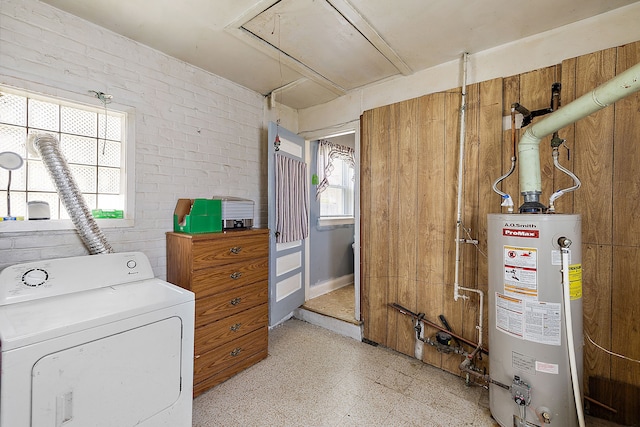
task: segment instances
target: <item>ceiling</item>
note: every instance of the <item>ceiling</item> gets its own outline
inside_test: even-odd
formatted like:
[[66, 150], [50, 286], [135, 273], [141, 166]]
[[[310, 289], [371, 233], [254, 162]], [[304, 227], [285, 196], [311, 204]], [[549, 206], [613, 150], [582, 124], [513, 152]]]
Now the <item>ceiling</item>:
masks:
[[44, 2], [265, 95], [273, 94], [276, 101], [295, 109], [302, 109], [327, 102], [352, 90], [387, 79], [410, 74], [459, 58], [464, 51], [471, 54], [587, 18], [639, 1], [635, 0], [538, 0], [534, 1], [494, 0], [473, 1], [465, 0], [122, 0], [97, 1], [75, 0], [41, 0]]

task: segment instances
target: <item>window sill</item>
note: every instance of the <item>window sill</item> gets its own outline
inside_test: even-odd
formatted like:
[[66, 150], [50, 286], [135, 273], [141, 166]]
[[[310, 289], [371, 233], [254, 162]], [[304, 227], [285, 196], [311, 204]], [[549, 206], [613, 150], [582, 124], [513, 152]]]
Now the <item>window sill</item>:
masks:
[[[52, 231], [75, 230], [76, 228], [71, 220], [25, 220], [21, 221], [0, 221], [0, 234], [5, 233], [35, 232], [44, 231]], [[134, 219], [95, 219], [100, 228], [122, 228], [133, 227], [134, 223]]]
[[318, 219], [318, 226], [322, 227], [326, 226], [349, 225], [355, 224], [355, 217], [322, 217]]

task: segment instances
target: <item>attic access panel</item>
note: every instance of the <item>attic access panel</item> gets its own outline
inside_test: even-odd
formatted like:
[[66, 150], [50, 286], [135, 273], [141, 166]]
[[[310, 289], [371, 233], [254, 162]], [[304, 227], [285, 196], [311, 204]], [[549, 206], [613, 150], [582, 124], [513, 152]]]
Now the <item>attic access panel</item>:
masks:
[[242, 28], [270, 45], [275, 49], [297, 61], [307, 68], [320, 75], [346, 90], [353, 89], [398, 74], [398, 69], [382, 54], [375, 48], [369, 40], [326, 0], [281, 0], [245, 23]]

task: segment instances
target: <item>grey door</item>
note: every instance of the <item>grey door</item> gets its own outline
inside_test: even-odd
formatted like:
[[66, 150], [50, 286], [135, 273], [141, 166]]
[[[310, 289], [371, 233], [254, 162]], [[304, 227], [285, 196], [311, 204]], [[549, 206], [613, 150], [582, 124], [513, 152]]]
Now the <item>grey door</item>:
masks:
[[270, 326], [276, 325], [284, 319], [294, 310], [305, 302], [306, 259], [305, 239], [284, 243], [276, 243], [276, 236], [279, 232], [276, 228], [276, 211], [275, 154], [282, 155], [305, 163], [305, 140], [297, 135], [270, 121], [268, 131], [268, 224], [270, 231], [269, 303], [269, 320]]

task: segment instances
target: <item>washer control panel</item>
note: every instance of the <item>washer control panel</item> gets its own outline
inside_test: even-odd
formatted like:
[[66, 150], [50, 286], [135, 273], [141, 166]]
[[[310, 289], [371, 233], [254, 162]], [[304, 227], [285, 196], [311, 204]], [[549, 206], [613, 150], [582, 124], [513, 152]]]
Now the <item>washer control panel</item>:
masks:
[[154, 278], [153, 272], [148, 259], [143, 253], [136, 252], [61, 258], [14, 265], [6, 268], [0, 272], [0, 306], [15, 303], [122, 284]]

